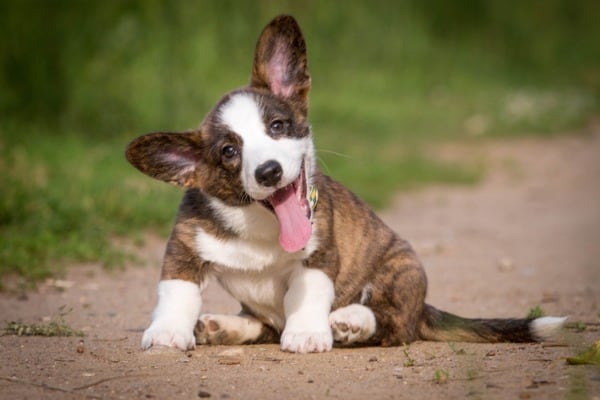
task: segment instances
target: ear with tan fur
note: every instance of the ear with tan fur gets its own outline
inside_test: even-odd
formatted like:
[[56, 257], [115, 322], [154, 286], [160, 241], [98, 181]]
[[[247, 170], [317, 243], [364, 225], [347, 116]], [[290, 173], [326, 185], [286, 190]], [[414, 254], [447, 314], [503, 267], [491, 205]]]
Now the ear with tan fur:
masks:
[[132, 165], [142, 172], [154, 178], [185, 187], [193, 186], [198, 164], [201, 159], [201, 146], [198, 132], [178, 133], [167, 133], [159, 132], [145, 135], [134, 140], [126, 147], [126, 158]]
[[272, 20], [264, 29], [259, 38], [256, 47], [251, 80], [251, 86], [268, 89], [277, 96], [299, 102], [306, 112], [308, 104], [308, 94], [311, 82], [309, 74], [305, 41], [299, 26], [293, 17], [286, 15], [281, 15]]

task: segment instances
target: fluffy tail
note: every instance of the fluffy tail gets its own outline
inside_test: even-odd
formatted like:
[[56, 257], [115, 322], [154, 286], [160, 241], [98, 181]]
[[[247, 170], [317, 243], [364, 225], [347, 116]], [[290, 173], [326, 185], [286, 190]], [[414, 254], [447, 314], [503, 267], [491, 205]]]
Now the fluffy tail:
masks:
[[429, 305], [425, 305], [424, 313], [419, 328], [420, 339], [436, 341], [494, 342], [535, 342], [550, 339], [563, 325], [567, 317], [550, 317], [515, 319], [474, 319], [464, 318], [439, 310]]

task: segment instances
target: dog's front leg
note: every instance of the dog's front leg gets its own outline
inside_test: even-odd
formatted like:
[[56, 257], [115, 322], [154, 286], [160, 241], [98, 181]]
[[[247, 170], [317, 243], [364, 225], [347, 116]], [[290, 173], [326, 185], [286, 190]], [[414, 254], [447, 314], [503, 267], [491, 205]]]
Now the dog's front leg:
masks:
[[153, 313], [152, 322], [143, 334], [141, 346], [144, 349], [159, 345], [175, 347], [185, 351], [195, 347], [194, 329], [198, 320], [202, 303], [201, 298], [201, 287], [193, 282], [177, 279], [161, 280], [158, 286], [158, 303]]
[[302, 353], [311, 352], [323, 352], [331, 350], [333, 341], [331, 329], [328, 321], [328, 317], [334, 298], [334, 285], [330, 278], [321, 270], [300, 267], [294, 271], [290, 278], [288, 290], [284, 298], [284, 310], [286, 318], [286, 323], [281, 338], [281, 349], [285, 351]]

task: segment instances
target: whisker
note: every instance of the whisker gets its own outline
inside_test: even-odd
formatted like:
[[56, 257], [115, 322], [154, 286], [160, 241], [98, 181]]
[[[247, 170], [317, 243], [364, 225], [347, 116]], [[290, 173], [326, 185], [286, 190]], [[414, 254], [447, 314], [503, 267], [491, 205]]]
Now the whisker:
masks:
[[326, 153], [345, 158], [349, 159], [353, 157], [349, 155], [331, 150], [323, 149], [315, 149], [316, 157], [319, 162], [323, 165], [325, 172], [329, 174], [330, 173], [330, 169], [329, 167], [323, 158], [318, 155], [318, 153]]
[[251, 198], [246, 192], [243, 192], [239, 194], [238, 198], [240, 202], [240, 203], [244, 204], [246, 203], [250, 203], [252, 199]]
[[329, 173], [331, 172], [327, 164], [322, 157], [316, 156], [316, 157], [319, 162], [324, 168], [323, 168], [327, 174], [331, 174]]
[[342, 157], [347, 158], [352, 158], [352, 156], [347, 154], [337, 152], [332, 150], [320, 149], [315, 149], [316, 153], [327, 153]]

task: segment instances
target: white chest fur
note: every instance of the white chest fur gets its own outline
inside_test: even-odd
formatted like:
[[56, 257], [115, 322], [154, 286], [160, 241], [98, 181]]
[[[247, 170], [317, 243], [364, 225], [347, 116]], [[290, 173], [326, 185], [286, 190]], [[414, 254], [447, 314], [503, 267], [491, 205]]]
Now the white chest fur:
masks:
[[260, 204], [256, 203], [246, 207], [229, 207], [217, 199], [211, 197], [211, 206], [216, 211], [226, 228], [234, 232], [238, 236], [227, 238], [221, 238], [200, 228], [196, 232], [196, 248], [200, 257], [205, 260], [213, 262], [223, 268], [244, 271], [262, 271], [274, 268], [278, 269], [290, 263], [294, 264], [309, 256], [317, 248], [317, 232], [314, 232], [305, 249], [295, 253], [286, 253], [278, 243], [279, 227], [277, 221], [273, 213]]
[[289, 254], [281, 248], [278, 241], [278, 223], [273, 214], [260, 204], [254, 204], [247, 207], [230, 207], [213, 198], [211, 204], [225, 223], [226, 227], [237, 234], [237, 237], [221, 238], [200, 228], [196, 232], [195, 244], [197, 252], [202, 259], [212, 262], [214, 266], [211, 271], [224, 288], [235, 298], [246, 305], [256, 314], [270, 321], [275, 327], [282, 329], [285, 324], [283, 300], [289, 286], [289, 280], [292, 273], [302, 267], [302, 260], [310, 255], [317, 245], [316, 232], [314, 232], [306, 248], [300, 252]]

